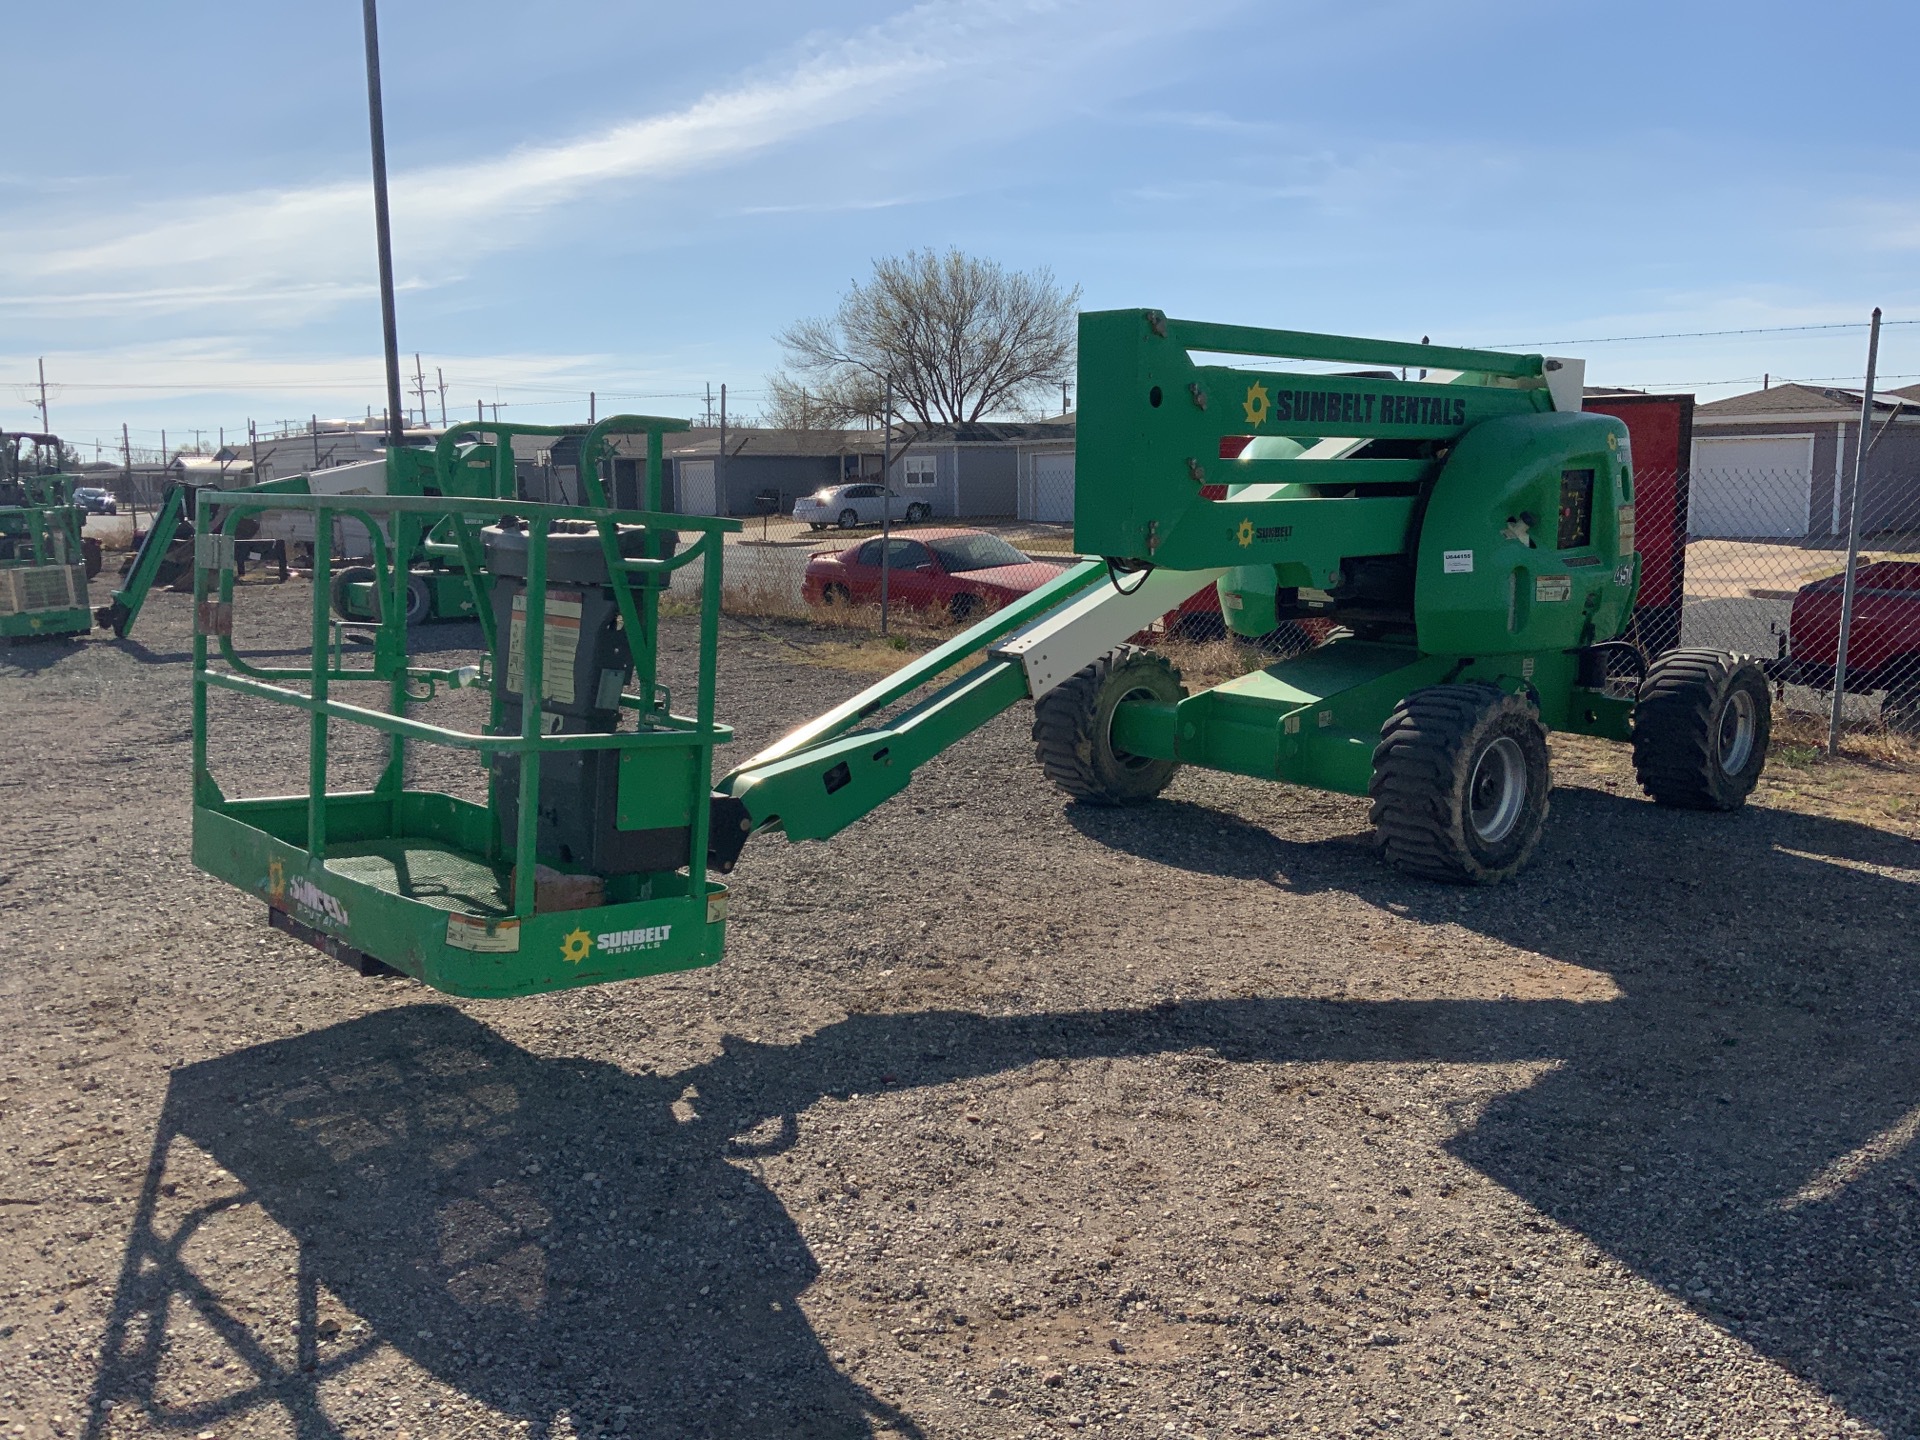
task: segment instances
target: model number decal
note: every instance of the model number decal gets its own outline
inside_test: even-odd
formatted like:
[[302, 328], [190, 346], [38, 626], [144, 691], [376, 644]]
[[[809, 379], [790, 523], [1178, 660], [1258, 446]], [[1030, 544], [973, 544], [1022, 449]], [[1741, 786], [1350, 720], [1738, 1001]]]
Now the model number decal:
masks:
[[1474, 572], [1474, 551], [1470, 549], [1448, 550], [1443, 553], [1443, 574], [1466, 574]]

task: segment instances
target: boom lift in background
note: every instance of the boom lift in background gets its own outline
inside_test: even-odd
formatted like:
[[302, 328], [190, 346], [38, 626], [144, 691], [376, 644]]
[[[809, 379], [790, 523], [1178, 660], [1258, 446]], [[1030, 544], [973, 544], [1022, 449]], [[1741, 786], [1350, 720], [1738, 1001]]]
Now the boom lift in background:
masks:
[[27, 432], [0, 432], [0, 640], [85, 635], [93, 627], [87, 581], [102, 568], [100, 542], [83, 537], [85, 511], [73, 501], [79, 478], [63, 471], [61, 442], [52, 435]]
[[[1771, 697], [1757, 665], [1721, 651], [1674, 650], [1651, 662], [1625, 639], [1638, 579], [1631, 444], [1620, 420], [1582, 413], [1580, 362], [1176, 320], [1146, 309], [1081, 316], [1075, 544], [1089, 559], [714, 780], [711, 753], [731, 735], [715, 718], [714, 683], [726, 520], [661, 513], [661, 438], [683, 422], [625, 415], [587, 427], [457, 426], [409, 483], [393, 450], [384, 497], [203, 492], [195, 571], [194, 862], [266, 900], [274, 924], [345, 960], [394, 968], [457, 995], [517, 995], [714, 963], [722, 954], [730, 872], [753, 833], [826, 839], [906, 788], [916, 767], [1022, 700], [1031, 699], [1040, 766], [1059, 788], [1085, 804], [1150, 802], [1183, 764], [1367, 796], [1384, 858], [1410, 875], [1465, 884], [1503, 880], [1524, 867], [1547, 818], [1550, 728], [1630, 741], [1640, 782], [1658, 804], [1712, 810], [1743, 805], [1767, 755]], [[309, 666], [263, 669], [233, 647], [234, 545], [240, 522], [272, 506], [311, 513], [316, 534], [350, 515], [372, 536], [375, 634], [367, 664], [350, 666], [329, 608], [330, 562], [317, 546]], [[1125, 641], [1211, 584], [1235, 633], [1262, 636], [1286, 619], [1328, 619], [1330, 643], [1195, 694], [1165, 660]], [[239, 692], [307, 715], [308, 790], [290, 798], [229, 798], [208, 763], [213, 692]], [[418, 556], [460, 577], [485, 635], [478, 666], [438, 670], [408, 663], [406, 612]], [[530, 504], [510, 489], [509, 433], [575, 437], [586, 505]], [[661, 684], [659, 600], [673, 573], [700, 560], [697, 664], [690, 710]], [[472, 751], [487, 780], [484, 805], [407, 783], [410, 743]], [[371, 790], [329, 790], [328, 739], [336, 721], [384, 733], [388, 760]], [[648, 456], [641, 509], [610, 508], [599, 468], [618, 434], [645, 435]], [[487, 690], [487, 721], [469, 730], [425, 723], [409, 708], [476, 685]], [[491, 447], [491, 494], [462, 487], [455, 458]]]

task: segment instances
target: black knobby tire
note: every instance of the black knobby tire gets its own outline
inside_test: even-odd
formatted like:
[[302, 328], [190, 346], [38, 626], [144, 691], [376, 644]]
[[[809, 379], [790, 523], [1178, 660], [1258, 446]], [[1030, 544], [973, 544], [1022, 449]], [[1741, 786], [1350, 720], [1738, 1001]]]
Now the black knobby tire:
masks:
[[1402, 872], [1445, 883], [1484, 884], [1505, 880], [1524, 866], [1538, 843], [1547, 816], [1551, 783], [1546, 737], [1530, 701], [1486, 684], [1447, 684], [1420, 689], [1405, 697], [1383, 726], [1373, 758], [1371, 818], [1384, 859]]
[[432, 618], [433, 612], [433, 594], [428, 581], [421, 575], [409, 575], [408, 580], [405, 616], [405, 622], [409, 627], [418, 625]]
[[1764, 767], [1769, 743], [1771, 698], [1766, 675], [1754, 660], [1718, 650], [1682, 649], [1667, 652], [1652, 664], [1639, 688], [1633, 724], [1632, 747], [1635, 770], [1643, 790], [1658, 804], [1679, 808], [1731, 811], [1745, 804]]
[[1179, 762], [1136, 757], [1114, 748], [1111, 735], [1114, 714], [1121, 701], [1135, 698], [1174, 703], [1186, 696], [1179, 672], [1162, 657], [1124, 645], [1086, 667], [1036, 701], [1033, 737], [1042, 770], [1055, 785], [1078, 801], [1113, 806], [1141, 804], [1156, 797], [1172, 779]]
[[[329, 599], [333, 613], [339, 619], [364, 623], [378, 621], [380, 614], [378, 578], [373, 568], [366, 566], [350, 566], [335, 573], [329, 584]], [[366, 617], [353, 614], [348, 605], [348, 586], [363, 582], [375, 582], [374, 587], [369, 593], [372, 614]]]

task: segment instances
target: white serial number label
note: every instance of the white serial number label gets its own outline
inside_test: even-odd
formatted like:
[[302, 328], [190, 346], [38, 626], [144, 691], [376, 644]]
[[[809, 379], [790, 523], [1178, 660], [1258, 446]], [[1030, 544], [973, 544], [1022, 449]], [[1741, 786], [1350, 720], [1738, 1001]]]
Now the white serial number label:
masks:
[[1463, 550], [1448, 550], [1443, 552], [1443, 574], [1465, 574], [1474, 572], [1474, 551], [1470, 549]]

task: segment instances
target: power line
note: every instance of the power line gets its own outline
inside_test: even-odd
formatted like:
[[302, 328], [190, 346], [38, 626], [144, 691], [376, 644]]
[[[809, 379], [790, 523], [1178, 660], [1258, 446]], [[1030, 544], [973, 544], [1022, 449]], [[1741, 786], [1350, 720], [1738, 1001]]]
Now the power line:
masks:
[[[1835, 322], [1817, 324], [1639, 335], [1481, 344], [1469, 348], [1500, 350], [1505, 349], [1532, 349], [1546, 346], [1603, 344], [1681, 338], [1708, 338], [1751, 335], [1842, 330], [1863, 330], [1868, 328], [1868, 322]], [[1883, 327], [1920, 324], [1920, 320], [1883, 321]]]
[[[1760, 384], [1766, 377], [1748, 376], [1711, 380], [1663, 380], [1651, 382], [1622, 382], [1622, 388], [1643, 389], [1662, 387], [1710, 387], [1740, 384]], [[1771, 374], [1772, 388], [1788, 385], [1840, 384], [1858, 387], [1864, 384], [1864, 376], [1786, 377], [1775, 372]], [[1904, 374], [1876, 374], [1876, 394], [1884, 393], [1877, 382], [1893, 379], [1920, 379], [1920, 372]]]

